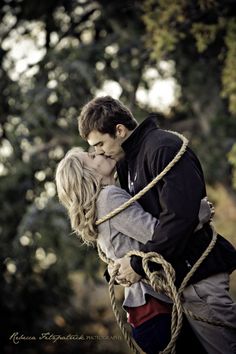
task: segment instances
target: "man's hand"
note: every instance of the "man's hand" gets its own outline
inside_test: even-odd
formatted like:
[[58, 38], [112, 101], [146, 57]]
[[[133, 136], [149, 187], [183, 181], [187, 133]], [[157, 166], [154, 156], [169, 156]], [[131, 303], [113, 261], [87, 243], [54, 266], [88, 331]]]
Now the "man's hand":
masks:
[[208, 199], [207, 197], [206, 197], [201, 200], [201, 202], [198, 217], [199, 218], [199, 222], [195, 230], [194, 230], [195, 232], [201, 229], [205, 223], [207, 223], [211, 221], [214, 216], [215, 212], [215, 209], [213, 205]]
[[116, 277], [116, 282], [124, 286], [129, 286], [141, 280], [142, 277], [134, 271], [130, 264], [131, 257], [126, 256], [125, 257], [118, 259], [115, 261], [115, 265], [119, 264], [119, 271], [117, 276]]

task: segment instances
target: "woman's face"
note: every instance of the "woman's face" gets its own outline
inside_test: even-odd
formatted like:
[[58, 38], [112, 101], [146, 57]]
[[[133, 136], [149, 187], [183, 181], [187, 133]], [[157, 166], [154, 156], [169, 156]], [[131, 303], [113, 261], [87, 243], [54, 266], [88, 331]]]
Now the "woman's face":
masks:
[[116, 160], [109, 158], [104, 155], [96, 155], [95, 153], [81, 152], [79, 153], [80, 157], [84, 165], [85, 166], [89, 168], [93, 169], [103, 177], [108, 177], [113, 175], [115, 171]]

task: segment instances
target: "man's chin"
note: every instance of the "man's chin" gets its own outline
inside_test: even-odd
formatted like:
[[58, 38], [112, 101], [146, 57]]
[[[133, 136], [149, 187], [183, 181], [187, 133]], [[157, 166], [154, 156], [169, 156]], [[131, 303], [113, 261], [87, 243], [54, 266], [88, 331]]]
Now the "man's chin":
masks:
[[121, 155], [105, 155], [107, 159], [108, 158], [109, 158], [116, 161], [117, 162], [121, 160], [124, 156], [123, 154]]
[[111, 156], [111, 158], [115, 160], [117, 162], [118, 162], [123, 159], [125, 155], [124, 154], [120, 154], [120, 155]]
[[106, 158], [111, 159], [117, 161], [115, 156], [110, 155], [106, 155], [105, 154]]
[[106, 159], [110, 159], [114, 160], [114, 158], [113, 157], [109, 155], [105, 155]]

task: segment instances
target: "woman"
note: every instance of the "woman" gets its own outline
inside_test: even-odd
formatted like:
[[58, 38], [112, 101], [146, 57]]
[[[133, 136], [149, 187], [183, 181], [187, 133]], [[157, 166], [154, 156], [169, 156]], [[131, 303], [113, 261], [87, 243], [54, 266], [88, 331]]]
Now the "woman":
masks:
[[[87, 245], [93, 245], [97, 243], [108, 258], [115, 260], [124, 256], [128, 251], [139, 248], [141, 244], [151, 240], [155, 226], [159, 221], [143, 210], [141, 206], [136, 202], [114, 217], [96, 227], [95, 224], [96, 220], [107, 214], [128, 200], [130, 196], [127, 192], [116, 186], [114, 176], [116, 161], [99, 154], [82, 152], [79, 148], [72, 148], [58, 165], [56, 173], [56, 182], [59, 199], [67, 209], [73, 229]], [[170, 339], [171, 317], [171, 300], [166, 296], [155, 292], [151, 286], [140, 281], [125, 288], [125, 295], [123, 305], [128, 314], [128, 321], [132, 328], [132, 334], [139, 345], [148, 354], [156, 353], [165, 348]]]

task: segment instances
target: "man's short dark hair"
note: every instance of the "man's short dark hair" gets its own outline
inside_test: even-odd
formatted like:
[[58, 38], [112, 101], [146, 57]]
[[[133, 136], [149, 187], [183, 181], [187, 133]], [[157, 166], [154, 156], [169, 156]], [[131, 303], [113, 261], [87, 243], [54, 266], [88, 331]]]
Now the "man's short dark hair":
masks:
[[119, 101], [109, 96], [104, 97], [97, 97], [90, 101], [83, 107], [78, 120], [79, 131], [82, 138], [86, 140], [91, 131], [96, 130], [103, 134], [107, 133], [114, 138], [116, 134], [116, 124], [123, 124], [126, 128], [130, 130], [134, 130], [137, 126], [137, 122], [134, 118], [130, 110]]

